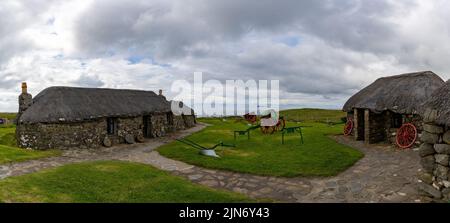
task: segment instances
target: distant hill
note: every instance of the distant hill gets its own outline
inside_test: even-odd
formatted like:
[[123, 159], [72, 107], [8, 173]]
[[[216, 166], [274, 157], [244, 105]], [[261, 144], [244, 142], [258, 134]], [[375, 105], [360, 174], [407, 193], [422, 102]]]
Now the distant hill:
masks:
[[6, 118], [10, 120], [11, 120], [15, 119], [16, 115], [16, 113], [0, 113], [0, 118]]
[[301, 109], [295, 109], [283, 110], [280, 112], [282, 117], [283, 116], [284, 116], [286, 120], [291, 121], [313, 122], [317, 122], [330, 123], [328, 122], [337, 123], [343, 123], [346, 116], [346, 113], [340, 110], [315, 109], [309, 108], [303, 108]]

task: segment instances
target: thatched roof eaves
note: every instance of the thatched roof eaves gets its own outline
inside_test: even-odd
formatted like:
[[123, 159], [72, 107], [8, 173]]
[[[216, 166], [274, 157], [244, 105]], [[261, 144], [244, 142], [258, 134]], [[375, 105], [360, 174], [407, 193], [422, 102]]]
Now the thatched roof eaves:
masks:
[[418, 114], [424, 102], [429, 99], [432, 93], [443, 85], [444, 81], [436, 74], [430, 71], [426, 71], [422, 72], [410, 73], [380, 78], [351, 97], [344, 105], [343, 110], [349, 112], [355, 108], [362, 109], [368, 109], [376, 113], [380, 113], [387, 110], [402, 114]]
[[423, 104], [423, 109], [420, 111], [424, 114], [427, 109], [435, 110], [437, 111], [437, 115], [435, 123], [438, 124], [443, 125], [450, 126], [450, 80], [448, 80], [443, 86], [435, 91], [427, 101]]
[[51, 87], [41, 91], [33, 100], [33, 104], [20, 116], [19, 123], [48, 123], [71, 122], [77, 122], [91, 120], [106, 117], [132, 117], [155, 113], [161, 113], [170, 112], [170, 103], [162, 96], [160, 96], [151, 91], [101, 88], [56, 87]]

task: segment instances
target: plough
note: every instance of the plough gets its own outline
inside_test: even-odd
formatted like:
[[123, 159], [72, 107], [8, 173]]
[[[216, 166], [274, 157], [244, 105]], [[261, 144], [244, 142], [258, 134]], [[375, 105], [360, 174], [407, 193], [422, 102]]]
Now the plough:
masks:
[[183, 143], [192, 147], [201, 150], [198, 152], [202, 155], [219, 158], [221, 157], [217, 155], [215, 151], [216, 148], [220, 146], [223, 147], [237, 147], [233, 144], [228, 144], [224, 143], [221, 141], [215, 145], [211, 147], [205, 147], [194, 142], [188, 139], [184, 139], [186, 138], [182, 139], [178, 139], [176, 140], [182, 143]]

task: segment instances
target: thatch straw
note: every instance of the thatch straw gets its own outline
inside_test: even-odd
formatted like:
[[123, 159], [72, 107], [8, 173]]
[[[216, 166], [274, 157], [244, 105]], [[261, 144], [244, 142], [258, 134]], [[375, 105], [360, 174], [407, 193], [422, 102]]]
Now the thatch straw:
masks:
[[430, 99], [426, 101], [423, 105], [423, 110], [420, 111], [424, 112], [428, 109], [435, 110], [437, 111], [437, 115], [435, 123], [437, 124], [450, 126], [450, 80], [448, 80], [445, 85], [438, 89], [431, 95]]
[[404, 74], [380, 78], [351, 97], [344, 105], [343, 110], [348, 112], [353, 110], [355, 108], [368, 109], [375, 113], [379, 113], [388, 110], [402, 114], [418, 114], [423, 103], [428, 99], [429, 99], [432, 93], [444, 84], [444, 81], [436, 74], [430, 71], [423, 71], [425, 72], [420, 72]]
[[95, 88], [57, 87], [51, 87], [44, 90], [33, 99], [33, 103], [20, 117], [20, 123], [45, 123], [68, 122], [77, 122], [81, 120], [86, 120], [95, 119], [103, 117], [131, 117], [154, 113], [170, 111], [170, 103], [163, 97], [158, 95], [151, 91], [117, 89]]

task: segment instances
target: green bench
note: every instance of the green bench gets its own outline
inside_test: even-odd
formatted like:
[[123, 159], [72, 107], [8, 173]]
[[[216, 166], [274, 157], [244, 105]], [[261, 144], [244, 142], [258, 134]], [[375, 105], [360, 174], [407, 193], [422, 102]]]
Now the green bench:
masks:
[[252, 126], [245, 130], [235, 130], [234, 133], [234, 139], [236, 142], [237, 135], [247, 135], [248, 141], [250, 138], [250, 131], [255, 129], [260, 128], [260, 125], [254, 125], [256, 126]]

